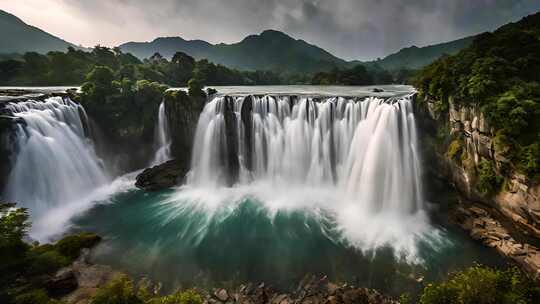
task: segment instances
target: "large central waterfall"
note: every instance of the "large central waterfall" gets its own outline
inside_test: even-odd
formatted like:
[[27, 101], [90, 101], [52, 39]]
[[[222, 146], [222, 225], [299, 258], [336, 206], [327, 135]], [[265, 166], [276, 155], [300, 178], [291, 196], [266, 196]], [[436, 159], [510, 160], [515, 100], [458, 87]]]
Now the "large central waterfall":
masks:
[[109, 180], [97, 157], [89, 140], [85, 135], [83, 120], [86, 114], [81, 106], [66, 98], [53, 97], [43, 101], [29, 101], [8, 104], [6, 108], [14, 116], [18, 117], [25, 122], [16, 126], [14, 148], [14, 164], [9, 177], [5, 192], [6, 199], [18, 203], [23, 207], [29, 208], [34, 223], [32, 236], [38, 238], [42, 235], [51, 233], [55, 226], [65, 224], [65, 219], [61, 218], [61, 214], [72, 213], [69, 208], [80, 208], [76, 204], [88, 199], [95, 189], [106, 184]]
[[415, 255], [417, 239], [429, 228], [423, 205], [421, 174], [415, 123], [410, 94], [386, 99], [372, 97], [362, 98], [325, 97], [316, 98], [276, 95], [261, 96], [219, 96], [208, 102], [200, 116], [194, 143], [192, 165], [187, 184], [169, 202], [181, 209], [187, 208], [185, 202], [200, 202], [199, 207], [214, 211], [225, 219], [246, 199], [261, 202], [270, 217], [280, 212], [302, 210], [328, 223], [326, 235], [339, 235], [339, 241], [345, 241], [362, 249], [374, 249], [386, 244], [411, 257]]

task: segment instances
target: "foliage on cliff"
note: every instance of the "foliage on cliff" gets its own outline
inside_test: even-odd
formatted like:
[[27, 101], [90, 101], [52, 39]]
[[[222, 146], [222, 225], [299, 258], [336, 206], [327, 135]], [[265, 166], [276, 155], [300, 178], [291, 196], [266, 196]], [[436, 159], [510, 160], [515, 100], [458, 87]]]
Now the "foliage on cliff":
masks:
[[519, 22], [508, 24], [491, 33], [485, 33], [476, 37], [471, 46], [455, 55], [442, 58], [423, 69], [416, 77], [415, 84], [422, 94], [441, 103], [437, 107], [441, 113], [447, 113], [450, 96], [455, 103], [480, 105], [496, 135], [499, 152], [509, 159], [517, 170], [526, 174], [531, 178], [540, 175], [540, 17], [540, 13], [525, 17]]
[[128, 78], [115, 79], [113, 70], [105, 66], [97, 66], [88, 74], [86, 80], [81, 89], [81, 102], [90, 116], [97, 120], [103, 131], [113, 138], [134, 137], [139, 137], [145, 139], [151, 139], [153, 134], [154, 120], [160, 103], [167, 86], [159, 83], [146, 80], [132, 80]]

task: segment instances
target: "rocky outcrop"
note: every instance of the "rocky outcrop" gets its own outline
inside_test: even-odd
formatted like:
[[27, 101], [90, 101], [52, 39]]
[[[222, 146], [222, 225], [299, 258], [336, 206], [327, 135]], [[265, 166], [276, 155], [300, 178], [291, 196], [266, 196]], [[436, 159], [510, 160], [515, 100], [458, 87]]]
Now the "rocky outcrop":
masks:
[[146, 191], [157, 191], [170, 188], [180, 184], [182, 181], [188, 170], [187, 164], [175, 160], [171, 160], [162, 164], [146, 169], [136, 177], [136, 181], [135, 186]]
[[170, 130], [171, 137], [171, 152], [173, 157], [180, 163], [188, 165], [191, 159], [191, 154], [193, 142], [200, 113], [204, 107], [205, 99], [200, 96], [195, 97], [189, 96], [186, 92], [178, 90], [179, 91], [168, 91], [164, 94], [165, 112]]
[[481, 242], [485, 245], [494, 249], [502, 255], [511, 259], [519, 265], [536, 281], [540, 281], [540, 250], [536, 247], [532, 245], [518, 241], [512, 237], [510, 231], [506, 228], [491, 213], [483, 207], [474, 204], [467, 206], [458, 207], [455, 213], [455, 217], [457, 221], [463, 229], [467, 230], [472, 238]]
[[[540, 239], [540, 184], [531, 184], [526, 177], [511, 170], [502, 170], [502, 168], [512, 167], [509, 160], [504, 157], [504, 152], [496, 150], [494, 144], [495, 138], [493, 129], [488, 123], [485, 116], [481, 111], [478, 105], [468, 106], [463, 105], [449, 98], [449, 107], [447, 115], [442, 115], [436, 112], [435, 100], [426, 99], [422, 104], [426, 104], [429, 118], [434, 120], [439, 127], [448, 126], [449, 135], [463, 138], [463, 147], [469, 167], [466, 163], [455, 161], [439, 150], [437, 161], [440, 173], [450, 179], [457, 189], [467, 200], [482, 203], [498, 210], [514, 223], [522, 232]], [[506, 183], [502, 190], [493, 196], [480, 193], [475, 186], [477, 178], [475, 168], [483, 158], [494, 164], [500, 175], [504, 175]]]
[[72, 304], [83, 304], [90, 303], [92, 298], [96, 293], [99, 288], [104, 286], [121, 273], [114, 270], [109, 266], [93, 264], [89, 262], [89, 249], [83, 249], [80, 257], [70, 266], [62, 269], [54, 277], [66, 277], [66, 284], [71, 284], [71, 286], [75, 286], [69, 293], [62, 297], [62, 299], [65, 303]]
[[308, 275], [300, 283], [298, 287], [295, 291], [288, 293], [279, 292], [262, 283], [257, 285], [251, 284], [241, 285], [236, 291], [228, 291], [224, 289], [217, 289], [206, 297], [206, 303], [225, 303], [258, 304], [312, 304], [323, 303], [336, 304], [340, 303], [347, 304], [390, 304], [398, 302], [371, 289], [354, 287], [346, 284], [336, 284], [331, 282], [325, 277], [319, 277]]
[[[504, 151], [498, 151], [495, 146], [495, 134], [478, 105], [466, 105], [449, 98], [449, 107], [447, 112], [437, 110], [438, 102], [427, 98], [416, 103], [419, 116], [421, 133], [426, 144], [445, 131], [446, 142], [437, 142], [427, 157], [433, 157], [429, 169], [440, 177], [446, 178], [458, 190], [463, 202], [458, 210], [461, 226], [470, 232], [472, 237], [495, 249], [501, 254], [513, 260], [530, 274], [537, 277], [540, 270], [540, 256], [536, 248], [526, 243], [517, 242], [495, 218], [500, 217], [509, 223], [514, 229], [513, 233], [534, 238], [540, 238], [540, 184], [531, 184], [527, 178], [511, 169], [513, 167], [509, 160], [504, 157]], [[498, 175], [504, 178], [506, 184], [496, 193], [483, 193], [478, 190], [478, 166], [484, 160], [493, 165]], [[458, 139], [463, 153], [457, 157], [448, 154], [449, 139]], [[483, 209], [477, 207], [483, 205]]]

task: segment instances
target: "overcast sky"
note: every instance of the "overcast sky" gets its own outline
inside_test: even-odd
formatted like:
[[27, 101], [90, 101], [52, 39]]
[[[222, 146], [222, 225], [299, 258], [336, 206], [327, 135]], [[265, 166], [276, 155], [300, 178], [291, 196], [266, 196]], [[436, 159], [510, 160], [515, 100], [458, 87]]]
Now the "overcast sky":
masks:
[[422, 46], [451, 40], [493, 29], [508, 22], [515, 21], [526, 15], [540, 10], [540, 0], [339, 0], [121, 0], [0, 0], [0, 8], [16, 15], [24, 21], [73, 43], [87, 46], [102, 45], [113, 46], [129, 41], [148, 41], [160, 36], [180, 36], [186, 39], [200, 39], [215, 43], [221, 42], [230, 43], [239, 41], [247, 35], [261, 32], [266, 29], [281, 30], [296, 38], [315, 44], [342, 58], [365, 60], [383, 56], [411, 45]]

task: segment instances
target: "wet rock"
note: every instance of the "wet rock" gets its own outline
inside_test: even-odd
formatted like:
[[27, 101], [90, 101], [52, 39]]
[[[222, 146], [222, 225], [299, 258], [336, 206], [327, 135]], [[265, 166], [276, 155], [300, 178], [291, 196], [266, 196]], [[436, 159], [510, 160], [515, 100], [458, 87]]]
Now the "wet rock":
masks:
[[[213, 295], [206, 299], [208, 303], [226, 303], [259, 304], [290, 304], [294, 303], [305, 304], [357, 303], [374, 304], [388, 304], [399, 303], [390, 298], [382, 295], [374, 290], [363, 288], [355, 288], [346, 284], [340, 285], [328, 281], [327, 276], [319, 277], [312, 275], [307, 275], [302, 279], [294, 292], [288, 293], [278, 292], [263, 283], [256, 285], [253, 284], [241, 285], [236, 292], [228, 291], [228, 300], [225, 300], [225, 290], [221, 289], [216, 291]], [[223, 297], [218, 294], [223, 292]], [[231, 297], [232, 293], [235, 297]]]
[[78, 283], [73, 270], [71, 267], [67, 267], [61, 269], [53, 276], [45, 282], [45, 287], [50, 295], [56, 297], [65, 295], [73, 291], [78, 287]]
[[136, 181], [135, 186], [146, 191], [157, 191], [170, 188], [180, 184], [188, 170], [185, 165], [180, 163], [175, 160], [171, 160], [162, 164], [146, 169], [136, 177]]
[[215, 297], [219, 300], [223, 302], [226, 302], [229, 298], [229, 296], [226, 290], [224, 289], [218, 289], [214, 294]]
[[70, 304], [75, 303], [79, 304], [86, 303], [90, 303], [90, 299], [94, 296], [99, 288], [107, 284], [114, 278], [120, 274], [120, 272], [114, 270], [109, 266], [93, 264], [89, 263], [89, 255], [90, 251], [87, 249], [83, 249], [80, 256], [69, 268], [69, 272], [71, 272], [76, 279], [77, 287], [76, 289], [62, 298], [63, 302]]
[[511, 234], [492, 214], [489, 210], [478, 205], [468, 206], [469, 207], [461, 206], [455, 210], [456, 213], [455, 218], [462, 228], [468, 231], [472, 238], [480, 241], [486, 246], [494, 248], [500, 254], [516, 262], [525, 271], [530, 274], [533, 279], [540, 280], [540, 252], [538, 248], [529, 244], [522, 243], [513, 238]]

